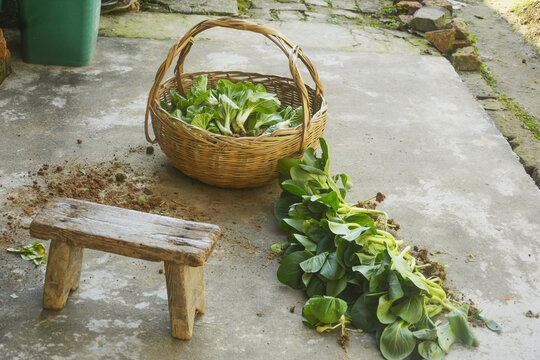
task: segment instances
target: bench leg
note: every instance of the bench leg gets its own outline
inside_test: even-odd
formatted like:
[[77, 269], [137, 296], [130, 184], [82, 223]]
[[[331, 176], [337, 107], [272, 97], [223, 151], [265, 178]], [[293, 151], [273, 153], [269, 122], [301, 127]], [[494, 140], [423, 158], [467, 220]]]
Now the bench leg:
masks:
[[70, 291], [77, 289], [79, 285], [81, 269], [82, 265], [83, 249], [69, 245], [64, 242], [55, 240], [51, 240], [47, 265], [43, 297], [43, 308], [48, 309], [58, 310], [63, 308], [67, 300]]
[[192, 337], [193, 325], [196, 312], [204, 313], [205, 307], [203, 267], [193, 267], [165, 262], [165, 271], [167, 287], [172, 337], [187, 340]]

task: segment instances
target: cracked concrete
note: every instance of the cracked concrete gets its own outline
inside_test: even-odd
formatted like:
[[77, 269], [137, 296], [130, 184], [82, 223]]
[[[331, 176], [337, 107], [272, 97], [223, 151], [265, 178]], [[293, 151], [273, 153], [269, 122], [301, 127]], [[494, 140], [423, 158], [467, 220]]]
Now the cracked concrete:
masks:
[[[29, 179], [22, 177], [27, 170], [65, 160], [110, 161], [114, 153], [140, 168], [142, 174], [159, 178], [164, 191], [188, 201], [200, 210], [210, 212], [211, 220], [223, 229], [224, 236], [205, 267], [208, 311], [197, 319], [193, 340], [181, 342], [170, 337], [164, 279], [157, 264], [86, 250], [80, 288], [72, 294], [65, 309], [57, 313], [40, 309], [44, 270], [3, 251], [9, 244], [0, 243], [0, 353], [7, 358], [33, 358], [82, 359], [111, 358], [266, 359], [273, 356], [291, 359], [341, 359], [344, 354], [333, 334], [319, 334], [301, 324], [300, 310], [306, 299], [300, 292], [281, 285], [276, 278], [277, 261], [267, 259], [264, 250], [284, 238], [272, 216], [272, 205], [279, 195], [277, 183], [253, 190], [232, 191], [210, 187], [189, 179], [174, 169], [159, 150], [151, 160], [126, 148], [145, 144], [142, 122], [146, 98], [159, 64], [163, 61], [173, 41], [200, 18], [190, 16], [166, 29], [149, 29], [168, 40], [99, 38], [94, 59], [88, 68], [66, 68], [24, 64], [15, 50], [13, 73], [0, 87], [0, 129], [2, 133], [0, 182], [9, 192], [19, 190]], [[432, 251], [445, 250], [434, 258], [446, 265], [450, 285], [474, 301], [486, 317], [494, 319], [505, 328], [501, 336], [480, 327], [474, 330], [482, 345], [472, 350], [456, 343], [447, 359], [538, 359], [539, 319], [525, 317], [526, 311], [540, 312], [538, 297], [540, 191], [526, 173], [511, 148], [444, 58], [421, 55], [422, 51], [398, 37], [360, 28], [351, 33], [329, 23], [324, 27], [302, 22], [291, 24], [271, 23], [301, 46], [319, 71], [329, 105], [328, 123], [325, 135], [331, 147], [332, 171], [349, 173], [355, 184], [347, 199], [352, 202], [366, 198], [380, 190], [388, 195], [383, 208], [402, 225], [401, 236], [407, 244], [418, 244]], [[232, 31], [209, 31], [196, 39], [185, 70], [240, 70], [288, 75], [287, 59], [260, 36]], [[349, 346], [350, 358], [380, 359], [372, 334], [352, 334]], [[253, 253], [232, 244], [231, 239], [255, 246]], [[8, 31], [8, 43], [17, 48], [17, 33]], [[379, 36], [386, 36], [394, 46], [381, 45]], [[13, 210], [2, 200], [0, 208], [4, 214]], [[83, 148], [73, 146], [76, 138], [84, 138]], [[468, 254], [474, 254], [475, 262], [467, 262]], [[0, 218], [0, 229], [5, 229], [5, 218]], [[29, 243], [29, 236], [17, 241]]]

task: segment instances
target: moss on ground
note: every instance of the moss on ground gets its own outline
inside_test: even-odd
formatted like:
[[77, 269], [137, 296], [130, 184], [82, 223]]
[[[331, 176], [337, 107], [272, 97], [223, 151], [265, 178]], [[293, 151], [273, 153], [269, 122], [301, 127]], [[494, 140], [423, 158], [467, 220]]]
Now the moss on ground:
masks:
[[529, 130], [534, 135], [536, 139], [540, 140], [540, 124], [538, 120], [532, 115], [522, 108], [523, 107], [503, 93], [496, 85], [496, 80], [494, 76], [489, 69], [487, 65], [482, 64], [480, 71], [481, 75], [497, 96], [497, 100], [507, 109], [515, 114], [520, 121], [524, 124], [525, 128]]

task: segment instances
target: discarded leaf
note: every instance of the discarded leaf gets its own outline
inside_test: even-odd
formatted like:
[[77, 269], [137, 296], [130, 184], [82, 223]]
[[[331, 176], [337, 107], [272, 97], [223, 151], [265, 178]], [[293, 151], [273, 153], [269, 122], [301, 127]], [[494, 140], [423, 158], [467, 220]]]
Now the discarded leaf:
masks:
[[146, 198], [145, 195], [141, 195], [138, 197], [138, 201], [145, 202], [146, 202]]
[[485, 321], [486, 325], [487, 328], [492, 331], [497, 332], [501, 332], [503, 327], [496, 322], [492, 320], [487, 320], [489, 321]]
[[13, 292], [10, 296], [10, 297], [15, 299], [19, 297], [19, 296], [14, 293]]
[[82, 168], [78, 170], [84, 175], [86, 175], [87, 174], [85, 170], [86, 169], [82, 169]]
[[503, 330], [501, 325], [500, 325], [496, 322], [492, 320], [489, 320], [484, 317], [480, 314], [480, 311], [479, 311], [473, 316], [477, 319], [485, 323], [486, 327], [490, 330], [494, 332], [500, 333]]
[[278, 254], [282, 252], [285, 248], [287, 248], [288, 243], [283, 243], [277, 242], [279, 243], [276, 243], [271, 246], [271, 250], [275, 253]]
[[20, 249], [8, 248], [6, 251], [14, 253], [19, 253], [22, 259], [32, 261], [37, 267], [41, 264], [45, 264], [47, 261], [47, 254], [46, 249], [43, 244], [37, 241], [32, 244], [27, 245]]

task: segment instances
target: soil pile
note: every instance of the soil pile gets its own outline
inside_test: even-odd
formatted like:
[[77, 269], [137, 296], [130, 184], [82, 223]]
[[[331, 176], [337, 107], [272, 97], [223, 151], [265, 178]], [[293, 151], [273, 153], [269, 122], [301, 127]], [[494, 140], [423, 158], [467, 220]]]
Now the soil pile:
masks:
[[56, 196], [72, 198], [141, 211], [195, 221], [208, 222], [208, 217], [191, 205], [170, 194], [165, 194], [157, 185], [157, 176], [145, 176], [128, 164], [120, 161], [91, 164], [84, 163], [80, 164], [50, 165], [46, 163], [36, 171], [29, 171], [26, 176], [32, 180], [32, 185], [20, 188], [17, 192], [7, 195], [3, 204], [5, 211], [3, 215], [7, 220], [7, 229], [0, 234], [0, 243], [2, 247], [19, 243], [18, 239], [25, 239], [21, 231], [27, 231], [32, 218], [43, 205], [51, 198]]
[[525, 7], [521, 9], [514, 9], [512, 12], [521, 28], [520, 30], [523, 32], [525, 38], [538, 47], [536, 48], [540, 48], [540, 1], [533, 1]]

